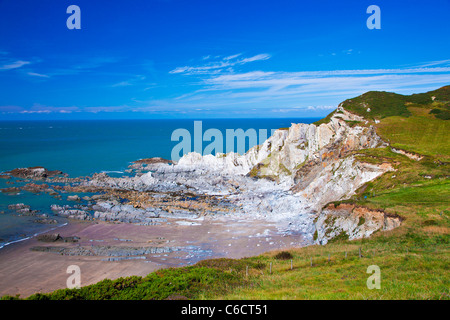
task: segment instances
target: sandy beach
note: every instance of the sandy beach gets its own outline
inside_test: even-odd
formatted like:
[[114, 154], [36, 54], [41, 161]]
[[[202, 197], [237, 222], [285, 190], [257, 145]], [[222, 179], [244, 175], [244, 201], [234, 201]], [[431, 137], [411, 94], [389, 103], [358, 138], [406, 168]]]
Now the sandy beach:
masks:
[[[49, 243], [40, 241], [36, 237], [9, 245], [0, 250], [0, 295], [19, 295], [23, 298], [37, 292], [49, 292], [66, 287], [66, 282], [70, 274], [66, 272], [69, 265], [79, 265], [81, 272], [81, 285], [86, 286], [106, 278], [113, 279], [134, 275], [142, 276], [161, 268], [189, 265], [203, 259], [224, 257], [237, 258], [256, 255], [267, 251], [304, 245], [301, 235], [288, 235], [279, 233], [274, 225], [262, 220], [241, 220], [226, 218], [204, 218], [192, 220], [169, 219], [164, 224], [147, 226], [125, 223], [91, 222], [73, 222], [49, 233], [58, 233], [62, 238], [75, 236], [80, 238], [74, 243], [59, 241]], [[97, 252], [114, 252], [108, 255], [71, 255], [78, 247]], [[70, 253], [64, 254], [42, 251], [49, 248], [63, 249]], [[133, 250], [145, 248], [147, 252], [143, 254]], [[41, 251], [35, 251], [38, 246]]]

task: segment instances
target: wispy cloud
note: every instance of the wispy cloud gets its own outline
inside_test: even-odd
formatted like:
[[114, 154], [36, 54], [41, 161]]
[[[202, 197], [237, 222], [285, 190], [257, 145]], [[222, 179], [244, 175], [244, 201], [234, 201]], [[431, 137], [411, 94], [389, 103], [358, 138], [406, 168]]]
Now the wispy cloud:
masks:
[[[226, 108], [233, 106], [256, 106], [260, 109], [278, 113], [300, 110], [320, 112], [329, 110], [346, 98], [359, 95], [370, 90], [389, 91], [406, 94], [417, 92], [424, 92], [450, 83], [450, 65], [446, 65], [447, 60], [424, 63], [416, 67], [381, 69], [327, 70], [286, 72], [282, 71], [263, 71], [259, 70], [244, 72], [238, 72], [220, 67], [227, 64], [223, 57], [219, 64], [194, 67], [185, 67], [171, 73], [178, 73], [200, 76], [200, 82], [195, 83], [195, 89], [190, 93], [186, 93], [176, 98], [175, 102], [193, 108], [200, 105]], [[248, 58], [239, 57], [239, 63], [244, 64], [253, 61], [267, 60], [269, 57], [265, 55], [258, 55]], [[323, 105], [313, 106], [319, 99]], [[351, 54], [354, 50], [348, 50], [347, 54]]]
[[309, 106], [305, 109], [310, 110], [315, 110], [313, 111], [322, 110], [332, 110], [336, 108], [335, 106], [322, 106], [318, 105], [320, 106]]
[[229, 56], [223, 58], [223, 60], [231, 60], [236, 58], [242, 55], [242, 53], [237, 53], [239, 54], [236, 54]]
[[27, 108], [19, 106], [0, 106], [0, 113], [5, 114], [17, 113], [24, 114], [43, 114], [58, 113], [65, 114], [69, 113], [78, 112], [81, 110], [80, 108], [75, 106], [69, 107], [60, 107], [48, 106], [37, 103]]
[[229, 72], [231, 67], [239, 65], [244, 65], [251, 62], [267, 60], [271, 57], [269, 54], [259, 54], [251, 57], [243, 58], [238, 58], [243, 55], [240, 53], [221, 58], [220, 60], [212, 61], [202, 65], [196, 66], [188, 66], [178, 67], [169, 72], [172, 74], [182, 74], [186, 75], [205, 74], [216, 74], [221, 72], [227, 69]]
[[123, 87], [132, 86], [136, 84], [140, 81], [142, 81], [146, 79], [146, 76], [141, 75], [137, 75], [132, 78], [127, 80], [116, 83], [110, 86], [113, 87]]
[[[450, 60], [422, 62], [413, 67], [407, 66], [394, 68], [368, 69], [293, 71], [275, 71], [251, 70], [252, 62], [270, 59], [270, 55], [260, 54], [246, 57], [242, 53], [227, 56], [200, 58], [198, 65], [173, 69], [170, 74], [186, 77], [193, 76], [194, 82], [186, 81], [182, 91], [177, 97], [133, 98], [121, 105], [72, 107], [68, 108], [46, 106], [37, 104], [30, 107], [5, 106], [0, 108], [1, 113], [62, 113], [85, 112], [93, 113], [110, 112], [135, 112], [161, 115], [180, 114], [184, 116], [211, 115], [233, 116], [250, 115], [258, 117], [264, 113], [276, 117], [308, 116], [320, 116], [327, 113], [345, 99], [350, 98], [371, 90], [388, 91], [406, 94], [428, 91], [450, 83]], [[109, 86], [113, 88], [142, 85], [146, 90], [159, 84], [147, 81], [148, 75], [123, 75], [123, 79]], [[45, 78], [51, 74], [37, 73], [23, 68], [29, 76]]]
[[328, 106], [324, 106], [318, 105], [320, 106], [312, 106], [310, 105], [306, 107], [304, 106], [295, 106], [288, 108], [279, 108], [271, 109], [271, 112], [276, 113], [291, 113], [297, 111], [306, 111], [304, 110], [311, 111], [322, 111], [327, 110], [329, 111], [334, 109], [337, 107], [332, 105]]
[[[45, 78], [65, 76], [74, 76], [91, 72], [102, 67], [121, 61], [116, 57], [92, 57], [77, 59], [82, 61], [71, 61], [70, 63], [64, 62], [63, 64], [57, 59], [53, 59], [45, 62], [45, 67], [41, 65], [41, 69], [45, 68], [45, 72], [38, 72], [32, 71], [27, 73], [27, 75]], [[68, 59], [67, 56], [63, 58]]]
[[121, 87], [132, 86], [132, 83], [129, 81], [121, 81], [123, 82], [116, 83], [110, 86], [113, 87]]
[[36, 77], [45, 78], [50, 78], [50, 76], [45, 74], [42, 74], [34, 72], [27, 72], [27, 75]]
[[246, 92], [236, 92], [235, 95], [246, 96], [265, 96], [288, 95], [302, 93], [310, 93], [335, 94], [340, 91], [353, 91], [374, 89], [381, 90], [392, 90], [421, 85], [450, 82], [450, 67], [437, 67], [433, 68], [382, 69], [346, 70], [334, 70], [291, 72], [273, 72], [255, 71], [244, 73], [236, 73], [216, 75], [203, 79], [206, 90], [235, 90], [246, 89]]
[[107, 56], [100, 56], [96, 57], [92, 57], [85, 59], [85, 61], [80, 62], [72, 66], [73, 69], [85, 70], [98, 68], [107, 65], [119, 62], [121, 59], [117, 57]]
[[450, 59], [446, 59], [444, 60], [440, 60], [425, 62], [418, 65], [415, 67], [427, 67], [440, 65], [441, 66], [450, 66]]
[[8, 62], [0, 66], [0, 70], [8, 70], [20, 68], [31, 63], [32, 62], [20, 60], [18, 60], [13, 62]]

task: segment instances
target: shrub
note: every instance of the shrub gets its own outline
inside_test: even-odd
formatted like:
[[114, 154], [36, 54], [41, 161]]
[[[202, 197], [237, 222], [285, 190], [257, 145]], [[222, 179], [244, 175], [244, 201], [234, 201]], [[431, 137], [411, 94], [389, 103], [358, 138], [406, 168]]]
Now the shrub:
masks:
[[280, 260], [288, 260], [293, 258], [293, 256], [290, 252], [284, 251], [282, 251], [280, 252], [275, 255], [275, 259]]

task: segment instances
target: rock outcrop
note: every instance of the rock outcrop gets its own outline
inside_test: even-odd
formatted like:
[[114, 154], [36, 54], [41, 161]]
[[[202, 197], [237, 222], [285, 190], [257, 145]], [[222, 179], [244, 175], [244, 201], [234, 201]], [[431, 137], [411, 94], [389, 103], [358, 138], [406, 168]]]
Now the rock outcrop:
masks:
[[80, 220], [92, 220], [91, 216], [90, 216], [86, 210], [72, 208], [66, 205], [67, 206], [52, 205], [51, 208], [55, 215], [71, 219]]
[[92, 207], [95, 211], [94, 216], [95, 219], [106, 221], [117, 221], [133, 223], [144, 225], [150, 225], [159, 224], [161, 221], [161, 219], [154, 219], [159, 218], [159, 214], [157, 209], [151, 208], [146, 209], [134, 208], [133, 206], [129, 205], [114, 204], [113, 202], [99, 202]]
[[18, 168], [4, 173], [17, 178], [41, 180], [46, 178], [59, 176], [65, 174], [61, 171], [55, 170], [52, 171], [47, 169], [43, 167], [31, 167], [27, 168]]
[[378, 230], [385, 231], [391, 230], [399, 226], [401, 222], [401, 218], [397, 216], [389, 215], [383, 211], [379, 210], [374, 210], [349, 204], [341, 204], [336, 207], [331, 203], [321, 212], [317, 219], [316, 226], [316, 230], [314, 234], [314, 240], [321, 244], [325, 244], [329, 241], [335, 239], [351, 239], [366, 238]]
[[155, 167], [153, 172], [143, 175], [139, 180], [146, 185], [152, 185], [161, 184], [161, 174], [168, 176], [170, 182], [175, 182], [177, 186], [189, 184], [192, 188], [199, 188], [203, 183], [205, 191], [209, 190], [224, 191], [220, 186], [226, 184], [233, 189], [229, 176], [238, 182], [239, 187], [244, 189], [253, 183], [248, 179], [241, 179], [241, 176], [260, 178], [268, 178], [276, 183], [268, 183], [276, 190], [290, 191], [294, 194], [300, 194], [313, 210], [318, 211], [328, 202], [349, 198], [357, 188], [387, 171], [394, 170], [389, 164], [376, 165], [357, 161], [351, 153], [357, 150], [387, 146], [376, 133], [373, 127], [350, 125], [349, 122], [364, 122], [363, 118], [352, 114], [339, 107], [328, 123], [324, 123], [320, 125], [308, 124], [293, 124], [290, 128], [276, 130], [273, 135], [261, 145], [254, 147], [243, 155], [233, 153], [202, 156], [196, 152], [189, 153], [182, 157], [176, 165]]
[[[174, 165], [148, 165], [151, 172], [145, 174], [134, 181], [136, 188], [164, 191], [194, 190], [194, 192], [225, 196], [235, 205], [235, 212], [245, 215], [263, 217], [267, 219], [288, 221], [289, 228], [297, 228], [310, 235], [317, 229], [312, 220], [322, 212], [323, 206], [330, 202], [350, 198], [358, 188], [386, 172], [394, 170], [389, 162], [379, 165], [358, 161], [353, 154], [358, 150], [388, 146], [377, 134], [374, 127], [370, 126], [366, 120], [345, 110], [340, 105], [328, 122], [319, 125], [311, 124], [294, 124], [289, 128], [276, 130], [263, 144], [254, 147], [242, 155], [234, 153], [201, 156], [194, 152], [186, 154]], [[369, 233], [378, 230], [375, 225], [366, 224], [367, 230], [363, 233], [354, 233], [354, 237], [365, 236]], [[123, 182], [116, 180], [118, 184]]]

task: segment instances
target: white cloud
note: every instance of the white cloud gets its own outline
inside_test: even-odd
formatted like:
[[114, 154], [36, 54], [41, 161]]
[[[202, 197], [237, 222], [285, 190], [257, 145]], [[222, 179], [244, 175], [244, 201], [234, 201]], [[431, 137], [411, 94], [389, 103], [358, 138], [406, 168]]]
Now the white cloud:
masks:
[[252, 57], [243, 59], [240, 62], [240, 64], [244, 64], [250, 62], [257, 61], [261, 61], [270, 59], [270, 55], [266, 54], [259, 54]]
[[447, 60], [440, 60], [425, 62], [421, 64], [416, 66], [417, 67], [427, 67], [439, 65], [450, 66], [450, 59], [445, 59]]
[[49, 75], [41, 74], [33, 72], [27, 72], [28, 75], [38, 77], [45, 78], [47, 78], [51, 77]]
[[299, 92], [312, 92], [316, 91], [331, 92], [344, 89], [362, 89], [374, 87], [384, 88], [392, 90], [396, 88], [435, 83], [450, 82], [450, 67], [440, 67], [437, 68], [382, 69], [354, 70], [313, 71], [309, 72], [271, 72], [255, 71], [246, 73], [230, 74], [214, 76], [204, 79], [204, 83], [216, 90], [245, 89], [264, 89], [269, 90], [273, 94], [289, 94]]
[[125, 81], [122, 81], [111, 85], [111, 87], [121, 87], [132, 86], [139, 82], [146, 79], [146, 77], [142, 75], [135, 75], [134, 77]]
[[16, 111], [19, 113], [24, 114], [40, 114], [59, 113], [66, 113], [79, 112], [80, 110], [79, 108], [75, 106], [71, 107], [58, 107], [48, 106], [37, 103], [36, 103], [31, 106], [32, 107], [26, 108], [18, 107], [20, 108]]
[[[174, 99], [172, 103], [183, 104], [192, 109], [196, 106], [212, 106], [216, 108], [231, 108], [236, 105], [249, 110], [255, 106], [263, 110], [271, 110], [278, 113], [289, 112], [293, 110], [306, 111], [327, 111], [333, 109], [337, 104], [345, 99], [356, 96], [368, 91], [387, 91], [408, 94], [432, 90], [444, 85], [450, 84], [450, 67], [443, 65], [444, 61], [430, 63], [430, 67], [417, 67], [382, 69], [327, 70], [286, 72], [278, 71], [258, 71], [242, 72], [226, 71], [222, 69], [207, 73], [190, 73], [185, 70], [187, 74], [201, 75], [201, 81], [195, 83], [196, 89], [189, 93], [184, 94]], [[238, 60], [244, 63], [251, 61], [267, 59], [266, 55], [258, 55], [250, 58], [242, 58]], [[303, 104], [302, 109], [297, 106]], [[274, 106], [284, 106], [280, 108]], [[199, 90], [198, 85], [202, 86]]]
[[336, 108], [336, 106], [309, 106], [305, 109], [314, 111], [323, 110], [332, 110]]
[[242, 53], [237, 53], [239, 54], [236, 54], [229, 56], [223, 58], [223, 60], [229, 60], [234, 59], [242, 55]]
[[25, 65], [30, 64], [30, 62], [29, 61], [17, 60], [17, 61], [5, 64], [1, 66], [0, 65], [0, 70], [7, 70], [19, 68]]
[[239, 53], [234, 55], [228, 56], [217, 61], [213, 61], [203, 65], [197, 66], [188, 66], [178, 67], [170, 71], [169, 73], [174, 74], [194, 75], [197, 74], [217, 74], [225, 70], [232, 71], [230, 67], [241, 65], [256, 61], [268, 60], [271, 56], [268, 54], [260, 54], [247, 58], [238, 58], [243, 54]]
[[128, 81], [121, 81], [123, 82], [116, 83], [110, 86], [114, 87], [118, 87], [131, 86], [132, 84]]

